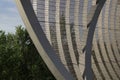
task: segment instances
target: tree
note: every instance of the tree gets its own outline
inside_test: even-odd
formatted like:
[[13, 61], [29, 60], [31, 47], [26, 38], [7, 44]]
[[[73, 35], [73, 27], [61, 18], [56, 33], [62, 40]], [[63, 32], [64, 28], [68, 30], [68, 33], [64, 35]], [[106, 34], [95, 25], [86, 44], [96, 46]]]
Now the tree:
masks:
[[26, 29], [21, 26], [18, 26], [16, 29], [16, 33], [14, 34], [10, 34], [12, 33], [5, 34], [5, 32], [4, 31], [0, 31], [0, 80], [55, 80], [55, 79], [48, 69], [43, 61], [39, 55], [38, 52], [35, 47], [26, 30]]

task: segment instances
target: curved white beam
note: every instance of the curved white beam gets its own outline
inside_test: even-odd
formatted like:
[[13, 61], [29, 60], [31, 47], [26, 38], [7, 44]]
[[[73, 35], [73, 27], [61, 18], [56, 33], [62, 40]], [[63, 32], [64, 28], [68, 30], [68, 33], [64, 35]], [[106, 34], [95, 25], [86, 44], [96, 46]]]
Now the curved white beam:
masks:
[[48, 67], [51, 71], [57, 80], [74, 80], [74, 79], [70, 73], [68, 72], [64, 66], [60, 61], [58, 57], [53, 50], [44, 34], [40, 25], [39, 24], [31, 5], [30, 0], [15, 0], [20, 13], [23, 20], [26, 26], [26, 28], [37, 49], [40, 54], [42, 58], [45, 62]]

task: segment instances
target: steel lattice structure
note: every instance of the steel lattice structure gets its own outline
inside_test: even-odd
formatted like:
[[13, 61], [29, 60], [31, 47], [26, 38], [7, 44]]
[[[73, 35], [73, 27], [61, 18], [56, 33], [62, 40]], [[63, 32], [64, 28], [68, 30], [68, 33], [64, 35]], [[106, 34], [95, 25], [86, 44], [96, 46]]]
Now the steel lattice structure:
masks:
[[120, 0], [15, 0], [22, 18], [25, 24], [26, 28], [42, 58], [57, 80], [120, 80], [120, 26]]

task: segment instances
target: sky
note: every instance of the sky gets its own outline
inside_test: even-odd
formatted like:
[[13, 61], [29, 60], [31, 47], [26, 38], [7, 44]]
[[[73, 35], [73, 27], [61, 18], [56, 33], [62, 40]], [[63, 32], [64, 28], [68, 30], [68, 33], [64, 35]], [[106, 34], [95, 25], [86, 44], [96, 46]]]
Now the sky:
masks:
[[2, 30], [6, 32], [14, 33], [15, 31], [15, 27], [19, 25], [22, 25], [24, 28], [24, 25], [21, 18], [16, 6], [15, 2], [13, 1], [15, 0], [0, 0], [0, 30]]

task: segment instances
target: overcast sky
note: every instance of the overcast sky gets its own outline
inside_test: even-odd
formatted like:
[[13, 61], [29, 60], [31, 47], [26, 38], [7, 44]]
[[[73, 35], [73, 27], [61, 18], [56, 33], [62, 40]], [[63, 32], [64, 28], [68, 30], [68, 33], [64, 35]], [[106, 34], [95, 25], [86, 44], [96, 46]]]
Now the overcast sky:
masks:
[[15, 31], [15, 26], [22, 25], [24, 26], [20, 16], [19, 14], [16, 6], [14, 0], [0, 0], [0, 30], [3, 30], [7, 32], [11, 32], [14, 33]]

